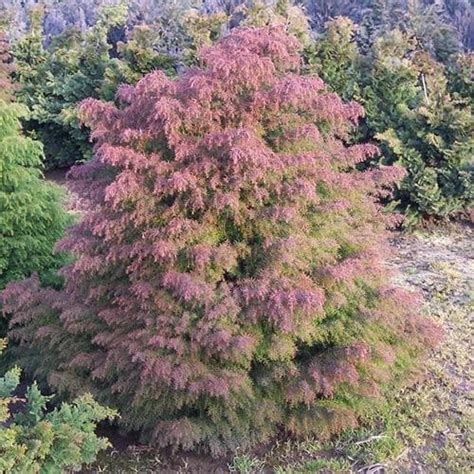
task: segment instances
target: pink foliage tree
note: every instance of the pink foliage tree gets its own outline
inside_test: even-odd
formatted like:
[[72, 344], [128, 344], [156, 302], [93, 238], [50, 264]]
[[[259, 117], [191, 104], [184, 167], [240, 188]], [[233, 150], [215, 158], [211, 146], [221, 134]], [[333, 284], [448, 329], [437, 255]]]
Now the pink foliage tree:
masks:
[[297, 435], [329, 436], [346, 427], [357, 425], [358, 416], [419, 368], [419, 358], [439, 339], [438, 329], [419, 316], [413, 295], [389, 286], [382, 258], [388, 254], [385, 230], [391, 219], [376, 202], [402, 174], [397, 167], [382, 167], [359, 171], [357, 165], [378, 152], [372, 145], [347, 145], [348, 132], [364, 112], [357, 103], [344, 103], [317, 77], [301, 76], [297, 42], [278, 28], [241, 29], [200, 53], [200, 64], [173, 81], [158, 71], [145, 76], [135, 87], [125, 86], [119, 92], [120, 107], [89, 98], [81, 106], [83, 119], [92, 129], [96, 144], [94, 160], [72, 170], [72, 187], [82, 201], [83, 219], [58, 246], [76, 256], [74, 263], [64, 269], [65, 287], [60, 291], [40, 288], [35, 278], [8, 287], [3, 296], [6, 313], [12, 315], [10, 337], [18, 341], [25, 365], [68, 394], [91, 390], [100, 399], [121, 409], [123, 424], [162, 446], [210, 449], [215, 455], [259, 442], [282, 430]]

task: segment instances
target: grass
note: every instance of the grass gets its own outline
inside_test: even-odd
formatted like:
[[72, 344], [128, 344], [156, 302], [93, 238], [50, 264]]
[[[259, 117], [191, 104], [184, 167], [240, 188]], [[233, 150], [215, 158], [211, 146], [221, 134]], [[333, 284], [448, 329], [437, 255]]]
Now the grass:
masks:
[[229, 471], [233, 473], [235, 472], [241, 474], [250, 474], [257, 473], [263, 471], [265, 464], [262, 460], [256, 457], [252, 457], [246, 454], [239, 456], [235, 456], [232, 461], [229, 465]]

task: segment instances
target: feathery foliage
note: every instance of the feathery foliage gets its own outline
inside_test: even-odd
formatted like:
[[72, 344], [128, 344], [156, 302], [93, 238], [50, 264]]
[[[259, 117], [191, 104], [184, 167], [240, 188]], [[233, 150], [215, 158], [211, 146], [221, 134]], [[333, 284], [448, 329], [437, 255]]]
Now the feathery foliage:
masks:
[[72, 187], [85, 205], [82, 222], [73, 227], [59, 247], [77, 256], [76, 261], [62, 270], [66, 285], [62, 291], [40, 288], [37, 278], [10, 285], [3, 293], [4, 311], [12, 317], [10, 337], [19, 343], [19, 362], [63, 393], [96, 393], [100, 401], [121, 408], [124, 427], [141, 430], [145, 438], [163, 446], [209, 449], [214, 455], [263, 442], [281, 429], [296, 436], [316, 435], [324, 438], [356, 423], [358, 417], [420, 369], [419, 358], [438, 340], [438, 329], [417, 314], [416, 297], [389, 284], [381, 259], [386, 250], [385, 226], [394, 220], [377, 203], [403, 174], [399, 167], [372, 167], [360, 172], [356, 166], [378, 153], [374, 145], [345, 145], [350, 130], [364, 112], [356, 102], [345, 103], [317, 77], [300, 75], [299, 43], [279, 28], [239, 29], [213, 46], [201, 49], [199, 65], [172, 81], [161, 72], [150, 73], [135, 85], [120, 88], [120, 106], [91, 99], [82, 103], [81, 114], [92, 130], [96, 146], [93, 160], [74, 169]]

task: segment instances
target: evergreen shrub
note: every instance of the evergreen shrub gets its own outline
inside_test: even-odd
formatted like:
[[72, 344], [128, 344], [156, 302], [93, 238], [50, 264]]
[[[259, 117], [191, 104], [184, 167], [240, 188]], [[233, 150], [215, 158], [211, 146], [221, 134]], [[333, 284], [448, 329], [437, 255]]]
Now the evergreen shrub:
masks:
[[[66, 469], [77, 471], [84, 464], [89, 464], [95, 461], [98, 452], [110, 446], [108, 440], [95, 435], [96, 423], [107, 419], [112, 420], [117, 416], [115, 411], [102, 407], [88, 394], [82, 396], [70, 404], [66, 403], [47, 413], [46, 406], [52, 397], [43, 395], [35, 383], [26, 390], [25, 400], [13, 395], [20, 383], [20, 371], [16, 366], [0, 377], [0, 472], [21, 474], [38, 472], [52, 474], [65, 472]], [[5, 341], [0, 339], [0, 354], [5, 346]]]
[[12, 315], [10, 337], [18, 342], [20, 361], [38, 376], [46, 378], [54, 389], [70, 394], [90, 391], [103, 402], [121, 409], [123, 426], [141, 430], [144, 438], [161, 446], [209, 449], [215, 456], [264, 441], [281, 430], [295, 436], [315, 435], [324, 438], [357, 424], [359, 416], [383, 402], [385, 394], [408, 382], [422, 367], [422, 358], [439, 338], [439, 330], [419, 314], [415, 295], [390, 285], [383, 259], [390, 255], [385, 230], [396, 218], [385, 213], [378, 200], [389, 193], [404, 171], [395, 166], [370, 167], [361, 172], [357, 165], [378, 153], [373, 145], [346, 145], [349, 133], [364, 111], [355, 102], [345, 103], [334, 93], [329, 92], [320, 78], [300, 74], [299, 43], [280, 28], [238, 29], [215, 45], [201, 49], [199, 64], [174, 80], [159, 71], [148, 74], [134, 86], [123, 86], [119, 93], [120, 106], [92, 99], [82, 103], [81, 114], [96, 141], [94, 159], [72, 171], [72, 186], [84, 205], [83, 220], [71, 229], [59, 247], [75, 255], [77, 259], [63, 270], [64, 290], [41, 289], [36, 278], [10, 285], [3, 294], [6, 313]]

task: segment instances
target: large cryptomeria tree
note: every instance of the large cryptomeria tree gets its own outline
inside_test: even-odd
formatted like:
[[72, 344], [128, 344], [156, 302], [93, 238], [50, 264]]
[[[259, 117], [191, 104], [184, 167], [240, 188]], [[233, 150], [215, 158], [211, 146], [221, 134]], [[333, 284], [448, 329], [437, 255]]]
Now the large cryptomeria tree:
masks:
[[82, 116], [91, 127], [96, 144], [94, 160], [74, 170], [72, 185], [84, 204], [83, 219], [60, 245], [78, 258], [63, 271], [66, 282], [64, 291], [40, 290], [35, 279], [11, 286], [3, 294], [6, 312], [13, 315], [10, 336], [20, 342], [25, 365], [47, 377], [53, 387], [72, 394], [86, 390], [121, 409], [123, 424], [159, 444], [189, 448], [204, 447], [218, 454], [267, 439], [280, 429], [298, 436], [315, 434], [323, 438], [357, 423], [358, 417], [419, 368], [419, 357], [437, 340], [438, 330], [417, 314], [415, 297], [389, 285], [380, 259], [388, 254], [384, 232], [388, 219], [377, 203], [378, 196], [388, 192], [400, 169], [388, 167], [358, 171], [356, 165], [377, 152], [371, 145], [345, 146], [348, 131], [364, 111], [355, 103], [344, 104], [337, 95], [327, 92], [319, 77], [301, 76], [297, 42], [278, 29], [239, 29], [218, 44], [201, 50], [200, 65], [173, 81], [158, 71], [120, 90], [121, 107], [91, 99], [82, 104]]

